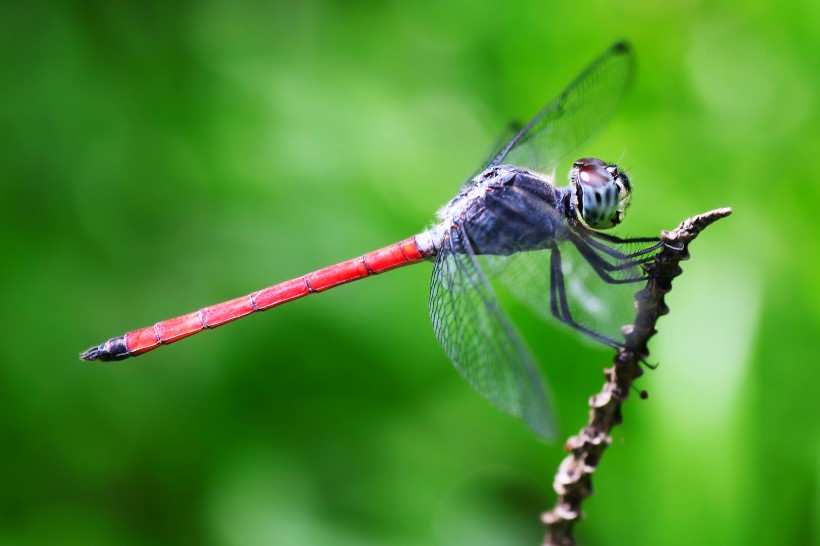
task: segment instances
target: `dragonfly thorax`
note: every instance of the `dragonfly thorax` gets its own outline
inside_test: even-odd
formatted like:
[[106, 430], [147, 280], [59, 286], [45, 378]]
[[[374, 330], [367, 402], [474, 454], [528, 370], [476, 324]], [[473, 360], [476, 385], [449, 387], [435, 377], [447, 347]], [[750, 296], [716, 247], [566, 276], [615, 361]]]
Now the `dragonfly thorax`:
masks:
[[550, 248], [566, 238], [566, 208], [563, 203], [569, 203], [568, 189], [555, 188], [550, 178], [536, 172], [510, 165], [501, 165], [489, 168], [466, 183], [457, 196], [438, 212], [440, 223], [415, 238], [425, 256], [433, 256], [444, 246], [456, 253], [467, 252], [478, 255], [508, 255], [518, 252]]
[[631, 196], [631, 184], [625, 172], [619, 171], [616, 165], [610, 165], [599, 159], [591, 158], [583, 158], [575, 162], [570, 172], [570, 176], [572, 187], [572, 197], [576, 218], [591, 228], [596, 229], [606, 229], [614, 227], [622, 221]]

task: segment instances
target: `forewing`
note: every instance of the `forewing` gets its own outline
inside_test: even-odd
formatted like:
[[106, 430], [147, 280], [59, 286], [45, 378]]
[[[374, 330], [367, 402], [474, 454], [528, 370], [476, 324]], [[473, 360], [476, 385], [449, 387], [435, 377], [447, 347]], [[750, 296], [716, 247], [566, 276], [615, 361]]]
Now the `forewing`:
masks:
[[470, 183], [475, 176], [486, 170], [487, 166], [492, 164], [494, 160], [500, 152], [510, 141], [514, 137], [521, 132], [523, 126], [519, 121], [514, 121], [509, 123], [507, 127], [496, 139], [493, 143], [484, 159], [481, 163], [479, 168], [471, 174], [469, 178], [465, 181], [465, 185]]
[[542, 437], [553, 437], [556, 431], [548, 405], [543, 382], [532, 357], [509, 321], [500, 308], [490, 285], [470, 247], [468, 235], [460, 228], [455, 228], [448, 233], [436, 260], [432, 277], [430, 299], [430, 311], [435, 333], [446, 353], [462, 376], [476, 391], [503, 411], [523, 419], [532, 430]]
[[583, 143], [606, 121], [611, 117], [631, 82], [634, 66], [634, 57], [628, 43], [621, 42], [612, 46], [583, 71], [565, 91], [543, 109], [492, 158], [487, 167], [503, 164], [510, 164], [549, 174], [554, 171], [558, 161]]

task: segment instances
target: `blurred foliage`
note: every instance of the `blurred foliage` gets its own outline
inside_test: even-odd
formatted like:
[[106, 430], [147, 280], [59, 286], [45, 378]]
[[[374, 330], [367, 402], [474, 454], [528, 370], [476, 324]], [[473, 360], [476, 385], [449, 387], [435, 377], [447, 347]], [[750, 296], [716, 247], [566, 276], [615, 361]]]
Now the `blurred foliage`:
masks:
[[[713, 207], [734, 206], [735, 215], [709, 229], [696, 243], [650, 348], [661, 367], [638, 383], [652, 398], [627, 404], [625, 421], [595, 478], [596, 492], [577, 531], [585, 544], [810, 544], [818, 538], [817, 338], [820, 316], [817, 156], [820, 9], [816, 2], [454, 2], [8, 2], [2, 8], [0, 235], [4, 341], [0, 353], [0, 545], [100, 544], [303, 545], [536, 544], [542, 536], [538, 513], [552, 505], [551, 476], [563, 454], [560, 444], [540, 444], [520, 423], [497, 412], [462, 383], [434, 340], [426, 309], [429, 265], [409, 268], [307, 299], [121, 364], [87, 364], [77, 360], [78, 352], [111, 336], [275, 283], [411, 235], [429, 223], [510, 119], [528, 119], [601, 50], [620, 37], [633, 41], [640, 64], [636, 83], [615, 120], [578, 154], [624, 159], [637, 191], [622, 233], [651, 234]], [[600, 387], [610, 353], [524, 315], [523, 330], [549, 378], [563, 429], [573, 433], [586, 419], [586, 398]]]

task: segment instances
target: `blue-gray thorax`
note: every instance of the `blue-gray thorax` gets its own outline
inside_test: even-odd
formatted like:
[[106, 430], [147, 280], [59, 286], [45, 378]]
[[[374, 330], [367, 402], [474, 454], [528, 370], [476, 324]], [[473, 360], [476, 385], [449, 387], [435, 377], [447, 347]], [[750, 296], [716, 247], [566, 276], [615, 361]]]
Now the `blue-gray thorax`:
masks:
[[477, 254], [508, 255], [516, 252], [549, 248], [566, 238], [567, 225], [570, 203], [568, 188], [556, 188], [548, 177], [538, 173], [512, 166], [504, 165], [491, 168], [481, 173], [464, 186], [457, 196], [439, 211], [440, 224], [418, 237], [426, 243], [428, 235], [432, 253], [436, 253], [445, 244], [454, 252], [471, 252]]

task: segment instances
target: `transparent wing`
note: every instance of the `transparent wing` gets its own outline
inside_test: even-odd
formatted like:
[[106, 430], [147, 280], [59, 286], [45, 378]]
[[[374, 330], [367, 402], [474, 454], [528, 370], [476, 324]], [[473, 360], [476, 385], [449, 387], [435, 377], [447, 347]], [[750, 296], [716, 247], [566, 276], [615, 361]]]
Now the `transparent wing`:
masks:
[[[570, 241], [558, 245], [564, 292], [573, 319], [580, 324], [610, 339], [622, 343], [621, 327], [633, 323], [635, 317], [634, 294], [643, 287], [642, 283], [615, 284], [604, 280]], [[506, 256], [479, 256], [479, 263], [487, 273], [491, 283], [501, 295], [507, 293], [525, 304], [539, 316], [552, 324], [561, 324], [553, 315], [551, 309], [551, 248], [537, 251], [519, 252]], [[638, 264], [609, 272], [614, 279], [635, 279], [643, 276], [642, 270]], [[640, 245], [622, 245], [617, 248], [625, 253], [638, 249]], [[621, 261], [606, 257], [613, 265], [620, 266], [631, 261]], [[560, 328], [571, 328], [563, 323]], [[592, 339], [582, 334], [583, 339]]]
[[543, 381], [530, 354], [501, 309], [470, 245], [468, 235], [460, 228], [453, 228], [446, 237], [434, 267], [431, 284], [430, 311], [435, 333], [446, 353], [462, 376], [476, 391], [502, 410], [524, 420], [532, 430], [542, 437], [554, 437], [556, 430], [548, 405]]
[[471, 174], [469, 178], [465, 181], [465, 185], [470, 184], [473, 178], [485, 170], [493, 161], [501, 150], [508, 144], [511, 139], [521, 132], [523, 124], [517, 121], [514, 121], [509, 123], [506, 129], [496, 138], [478, 169]]
[[553, 174], [558, 161], [587, 140], [615, 111], [631, 81], [635, 62], [630, 46], [623, 41], [612, 46], [583, 71], [566, 90], [542, 110], [516, 135], [499, 150], [488, 164], [487, 168], [502, 164], [510, 164], [548, 174]]

